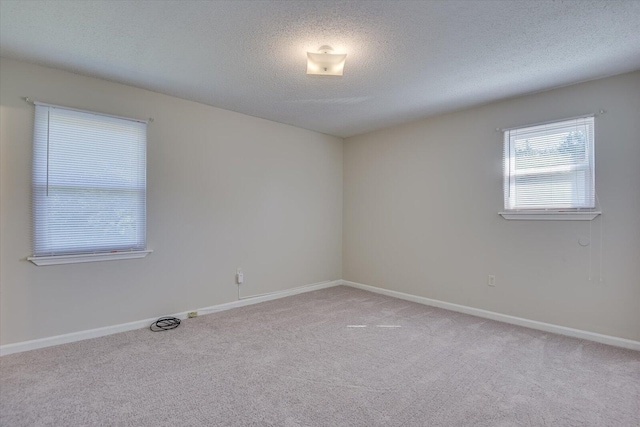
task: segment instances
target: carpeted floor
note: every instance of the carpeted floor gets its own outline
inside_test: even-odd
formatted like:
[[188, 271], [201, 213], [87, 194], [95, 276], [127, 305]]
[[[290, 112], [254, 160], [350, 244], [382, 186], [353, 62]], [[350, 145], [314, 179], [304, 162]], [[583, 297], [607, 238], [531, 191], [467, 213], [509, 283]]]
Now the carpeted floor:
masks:
[[0, 424], [4, 426], [263, 426], [640, 426], [640, 352], [564, 337], [438, 309], [346, 287], [336, 287], [187, 320], [176, 330], [157, 333], [139, 330], [0, 358]]

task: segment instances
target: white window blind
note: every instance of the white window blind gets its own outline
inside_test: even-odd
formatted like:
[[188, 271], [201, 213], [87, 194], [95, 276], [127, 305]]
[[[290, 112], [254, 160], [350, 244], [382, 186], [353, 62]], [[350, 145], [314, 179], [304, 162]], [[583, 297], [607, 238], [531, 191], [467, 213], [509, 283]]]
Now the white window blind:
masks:
[[547, 124], [508, 130], [504, 131], [504, 201], [506, 210], [572, 210], [595, 208], [594, 141], [594, 117], [584, 117], [555, 122]]
[[127, 119], [45, 105], [37, 104], [35, 111], [33, 168], [33, 200], [34, 256], [104, 253], [146, 249], [146, 123]]

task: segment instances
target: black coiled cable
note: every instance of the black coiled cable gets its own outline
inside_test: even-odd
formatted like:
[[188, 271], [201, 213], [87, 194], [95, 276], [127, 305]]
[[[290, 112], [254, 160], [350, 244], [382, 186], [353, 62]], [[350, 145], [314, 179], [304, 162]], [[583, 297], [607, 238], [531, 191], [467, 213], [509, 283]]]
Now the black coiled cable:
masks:
[[150, 325], [150, 330], [154, 332], [163, 331], [174, 329], [178, 327], [181, 323], [180, 319], [173, 317], [161, 317], [155, 322]]

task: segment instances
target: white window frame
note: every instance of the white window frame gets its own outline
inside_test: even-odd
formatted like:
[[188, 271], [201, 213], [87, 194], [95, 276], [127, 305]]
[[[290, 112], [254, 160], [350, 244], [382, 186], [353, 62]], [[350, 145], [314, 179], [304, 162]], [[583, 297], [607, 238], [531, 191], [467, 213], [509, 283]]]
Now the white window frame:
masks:
[[[590, 168], [591, 185], [589, 191], [593, 191], [593, 199], [595, 199], [595, 115], [581, 116], [511, 128], [501, 129], [504, 134], [503, 150], [504, 154], [503, 174], [504, 184], [504, 211], [498, 212], [502, 217], [509, 220], [592, 220], [602, 213], [595, 206], [576, 208], [568, 205], [564, 206], [560, 205], [551, 207], [547, 206], [520, 208], [514, 205], [512, 200], [509, 196], [514, 193], [516, 175], [539, 175], [573, 171], [582, 169], [586, 170]], [[556, 166], [541, 168], [532, 168], [516, 172], [514, 167], [515, 161], [515, 144], [511, 144], [511, 132], [538, 126], [559, 124], [567, 121], [590, 118], [594, 121], [593, 125], [594, 129], [589, 136], [587, 147], [591, 160], [590, 164], [562, 166]]]
[[[42, 255], [27, 257], [28, 260], [38, 266], [44, 266], [62, 264], [79, 263], [143, 258], [153, 251], [146, 247], [146, 236], [144, 242], [144, 249], [103, 251], [92, 253], [78, 253], [66, 254]], [[74, 111], [124, 120], [129, 120], [148, 124], [152, 119], [148, 121], [128, 118], [67, 107], [56, 105], [37, 102], [34, 102], [27, 98], [27, 102], [31, 102], [35, 105], [52, 108], [56, 108]], [[34, 168], [40, 166], [36, 166], [34, 159]], [[47, 137], [47, 145], [48, 143], [48, 135]], [[146, 211], [144, 215], [146, 219]], [[36, 209], [34, 204], [33, 209]]]

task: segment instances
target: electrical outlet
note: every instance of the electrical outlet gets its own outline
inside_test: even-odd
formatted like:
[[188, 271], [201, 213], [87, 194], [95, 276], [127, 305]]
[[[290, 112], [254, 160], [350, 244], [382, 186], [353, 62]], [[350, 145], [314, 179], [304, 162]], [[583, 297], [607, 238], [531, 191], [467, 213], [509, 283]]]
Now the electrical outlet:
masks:
[[198, 312], [196, 311], [192, 311], [187, 313], [189, 319], [190, 318], [194, 318], [198, 316]]
[[244, 277], [243, 272], [241, 268], [238, 268], [236, 274], [236, 282], [239, 286], [240, 285], [244, 282]]
[[496, 286], [496, 276], [494, 275], [489, 275], [487, 281], [487, 285], [492, 287]]

